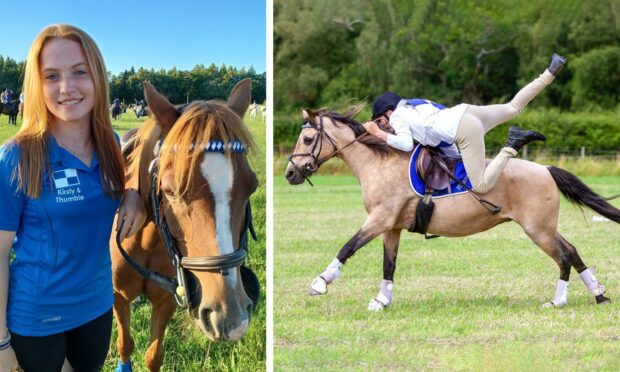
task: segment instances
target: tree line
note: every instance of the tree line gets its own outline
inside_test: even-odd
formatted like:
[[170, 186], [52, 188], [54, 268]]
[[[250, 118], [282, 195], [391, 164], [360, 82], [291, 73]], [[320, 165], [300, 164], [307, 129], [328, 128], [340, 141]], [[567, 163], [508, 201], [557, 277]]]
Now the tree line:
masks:
[[109, 75], [111, 98], [125, 99], [127, 103], [133, 103], [135, 99], [141, 100], [143, 96], [142, 81], [147, 80], [151, 83], [165, 96], [173, 103], [183, 103], [198, 100], [205, 100], [216, 99], [225, 100], [237, 82], [246, 78], [252, 78], [252, 101], [262, 104], [266, 98], [266, 73], [257, 74], [252, 67], [247, 70], [224, 65], [218, 67], [213, 64], [207, 67], [199, 63], [190, 71], [185, 71], [174, 68], [167, 70], [158, 70], [139, 68], [136, 71], [133, 67], [116, 75]]
[[349, 99], [370, 101], [387, 90], [398, 92], [401, 96], [427, 98], [449, 106], [460, 103], [487, 104], [506, 101], [522, 86], [533, 79], [547, 67], [552, 51], [568, 57], [567, 67], [553, 84], [533, 102], [533, 106], [555, 107], [564, 111], [612, 109], [618, 105], [620, 92], [620, 3], [616, 0], [484, 0], [274, 0], [275, 106], [279, 112], [339, 103]]
[[[613, 151], [620, 149], [620, 53], [620, 1], [613, 0], [478, 0], [274, 0], [274, 108], [274, 144], [279, 151], [286, 152], [295, 144], [301, 121], [300, 109], [326, 107], [342, 111], [351, 103], [367, 102], [368, 106], [357, 118], [364, 121], [370, 117], [369, 106], [376, 97], [387, 90], [408, 98], [425, 98], [450, 106], [461, 103], [482, 104], [505, 103], [522, 87], [545, 70], [554, 51], [568, 58], [567, 65], [554, 83], [547, 87], [528, 107], [526, 113], [511, 122], [548, 133], [546, 147], [570, 152], [581, 147]], [[487, 148], [502, 147], [507, 128], [500, 126], [486, 137]], [[550, 139], [553, 133], [560, 135]]]
[[[266, 73], [258, 73], [251, 67], [247, 70], [243, 68], [239, 69], [225, 65], [217, 66], [213, 64], [207, 67], [199, 63], [192, 70], [164, 69], [158, 70], [132, 67], [116, 75], [109, 73], [110, 93], [111, 99], [118, 98], [124, 101], [128, 104], [143, 99], [142, 81], [148, 80], [164, 95], [173, 103], [183, 103], [188, 101], [218, 99], [225, 100], [236, 83], [243, 79], [252, 78], [252, 100], [258, 103], [263, 103], [266, 98]], [[8, 88], [17, 94], [22, 90], [25, 62], [0, 55], [0, 90]]]

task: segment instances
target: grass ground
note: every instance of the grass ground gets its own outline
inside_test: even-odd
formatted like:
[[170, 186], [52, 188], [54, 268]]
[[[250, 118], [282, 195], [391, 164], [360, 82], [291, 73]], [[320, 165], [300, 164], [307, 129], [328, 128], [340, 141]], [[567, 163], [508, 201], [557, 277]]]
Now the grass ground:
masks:
[[[320, 297], [308, 297], [308, 285], [335, 256], [340, 248], [357, 231], [366, 217], [357, 180], [347, 175], [313, 176], [314, 185], [289, 186], [281, 174], [276, 174], [274, 181], [274, 363], [276, 370], [452, 370], [513, 371], [585, 369], [615, 371], [620, 369], [620, 234], [620, 227], [612, 222], [592, 222], [593, 212], [584, 213], [562, 201], [559, 231], [576, 246], [587, 265], [597, 267], [598, 279], [609, 288], [607, 293], [615, 302], [607, 306], [597, 306], [573, 270], [568, 305], [561, 309], [543, 309], [540, 305], [553, 297], [559, 273], [556, 264], [534, 245], [515, 223], [503, 224], [489, 231], [466, 238], [424, 240], [421, 236], [403, 232], [395, 278], [394, 302], [384, 313], [371, 313], [366, 310], [367, 302], [376, 295], [382, 276], [382, 242], [377, 238], [355, 254], [343, 269], [343, 276], [330, 286], [327, 294]], [[592, 177], [583, 179], [598, 192], [605, 195], [620, 194], [620, 179], [616, 177]]]
[[[254, 270], [260, 280], [262, 294], [261, 303], [253, 316], [249, 330], [243, 340], [237, 343], [226, 343], [216, 344], [211, 342], [198, 330], [193, 321], [188, 318], [182, 309], [177, 310], [167, 331], [164, 343], [165, 357], [162, 371], [205, 371], [209, 370], [228, 371], [265, 371], [266, 345], [266, 313], [264, 296], [266, 292], [266, 231], [265, 227], [266, 215], [266, 162], [266, 132], [265, 125], [258, 120], [254, 121], [248, 118], [244, 121], [249, 127], [257, 144], [258, 152], [250, 157], [250, 163], [259, 178], [259, 188], [251, 199], [253, 210], [254, 225], [259, 241], [255, 242], [250, 239], [248, 266]], [[132, 309], [132, 332], [136, 345], [136, 349], [133, 355], [134, 371], [145, 371], [144, 358], [149, 338], [150, 304], [144, 302]], [[119, 121], [113, 121], [114, 130], [120, 134], [141, 124], [146, 118], [136, 119], [134, 113], [126, 113]], [[116, 366], [118, 355], [116, 349], [116, 322], [114, 322], [111, 348], [103, 371], [112, 371]], [[1, 115], [0, 120], [0, 143], [15, 133], [22, 122], [18, 118], [18, 126], [8, 126], [8, 116]]]

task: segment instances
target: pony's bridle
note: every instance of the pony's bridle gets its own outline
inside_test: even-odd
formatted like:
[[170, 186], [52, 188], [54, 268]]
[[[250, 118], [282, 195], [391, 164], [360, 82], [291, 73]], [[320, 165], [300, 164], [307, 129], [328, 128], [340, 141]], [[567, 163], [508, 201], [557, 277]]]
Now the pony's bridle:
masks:
[[[321, 165], [335, 156], [339, 155], [346, 148], [359, 140], [369, 133], [366, 132], [355, 138], [344, 146], [339, 149], [336, 144], [337, 143], [329, 134], [325, 132], [323, 122], [323, 116], [320, 114], [318, 124], [314, 124], [310, 121], [307, 121], [302, 124], [301, 130], [311, 128], [317, 130], [317, 135], [312, 145], [312, 149], [307, 153], [302, 153], [292, 154], [288, 157], [288, 161], [310, 185], [314, 184], [307, 178], [317, 171]], [[323, 143], [323, 138], [326, 138], [329, 143], [333, 146], [335, 150], [320, 160], [318, 157], [321, 152]], [[298, 167], [292, 160], [296, 157], [311, 157], [313, 160], [312, 164], [308, 163], [302, 168]]]
[[[122, 255], [133, 268], [144, 277], [155, 282], [165, 290], [173, 294], [179, 306], [186, 307], [190, 312], [191, 294], [187, 289], [187, 280], [184, 270], [197, 271], [210, 271], [219, 272], [224, 276], [229, 274], [228, 270], [237, 267], [243, 268], [248, 252], [248, 230], [255, 242], [257, 238], [252, 223], [252, 214], [250, 202], [246, 203], [244, 225], [241, 231], [239, 241], [239, 249], [232, 253], [218, 256], [209, 256], [191, 257], [183, 256], [179, 250], [167, 224], [165, 217], [161, 212], [162, 198], [159, 192], [158, 168], [161, 139], [155, 148], [155, 157], [149, 168], [149, 174], [151, 178], [150, 196], [154, 215], [154, 220], [162, 237], [168, 254], [176, 271], [176, 278], [167, 277], [143, 267], [124, 250], [120, 242], [120, 227], [116, 237], [117, 245]], [[203, 147], [205, 152], [224, 152], [228, 150], [234, 153], [243, 153], [247, 152], [247, 146], [238, 141], [232, 141], [228, 143], [221, 141], [211, 141]]]

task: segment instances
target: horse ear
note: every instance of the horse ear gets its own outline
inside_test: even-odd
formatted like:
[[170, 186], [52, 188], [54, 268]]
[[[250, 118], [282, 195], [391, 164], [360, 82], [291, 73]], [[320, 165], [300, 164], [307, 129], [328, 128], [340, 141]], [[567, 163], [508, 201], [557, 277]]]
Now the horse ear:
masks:
[[246, 78], [237, 83], [231, 92], [228, 98], [227, 102], [227, 106], [242, 119], [249, 106], [251, 98], [251, 78]]
[[312, 110], [302, 109], [302, 114], [304, 122], [313, 122], [316, 116]]
[[175, 107], [155, 89], [155, 87], [148, 82], [144, 80], [143, 85], [145, 98], [151, 111], [156, 118], [157, 122], [161, 129], [163, 137], [165, 137], [172, 127], [178, 118], [179, 115]]

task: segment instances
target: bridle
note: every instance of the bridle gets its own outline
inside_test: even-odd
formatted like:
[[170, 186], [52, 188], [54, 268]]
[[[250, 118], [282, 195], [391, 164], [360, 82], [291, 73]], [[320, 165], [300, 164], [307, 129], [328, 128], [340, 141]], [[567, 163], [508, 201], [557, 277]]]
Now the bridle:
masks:
[[[344, 149], [366, 136], [369, 132], [365, 132], [354, 139], [339, 149], [336, 144], [337, 143], [329, 134], [325, 132], [323, 122], [323, 115], [319, 115], [319, 120], [318, 124], [314, 124], [310, 121], [304, 122], [301, 127], [301, 130], [311, 128], [317, 130], [318, 133], [312, 145], [312, 149], [307, 153], [300, 153], [292, 154], [288, 157], [288, 161], [304, 178], [309, 184], [313, 186], [312, 182], [308, 178], [318, 170], [321, 165], [336, 156], [341, 154]], [[331, 153], [321, 159], [318, 158], [323, 146], [323, 138], [327, 139], [334, 149]], [[302, 168], [298, 167], [292, 160], [296, 157], [311, 157], [313, 161], [312, 164], [308, 163]]]
[[[120, 241], [120, 234], [121, 228], [119, 228], [116, 238], [117, 245], [122, 255], [129, 264], [133, 268], [145, 278], [156, 283], [165, 290], [173, 294], [178, 305], [187, 308], [189, 313], [191, 306], [191, 293], [187, 289], [187, 280], [184, 270], [220, 272], [222, 276], [227, 276], [230, 269], [238, 267], [242, 268], [248, 253], [248, 231], [256, 242], [257, 238], [252, 223], [252, 212], [250, 202], [246, 203], [244, 224], [239, 239], [239, 249], [232, 253], [223, 255], [191, 257], [183, 256], [179, 250], [167, 224], [165, 217], [161, 212], [162, 198], [159, 192], [159, 181], [158, 177], [159, 155], [161, 148], [161, 139], [154, 149], [155, 157], [149, 167], [149, 174], [151, 178], [150, 196], [154, 215], [154, 220], [162, 237], [168, 254], [176, 271], [176, 278], [170, 278], [142, 266], [130, 256], [123, 248]], [[226, 143], [222, 141], [211, 141], [204, 146], [204, 152], [218, 152], [223, 153], [228, 150], [234, 153], [247, 153], [247, 146], [239, 141], [233, 141]]]

